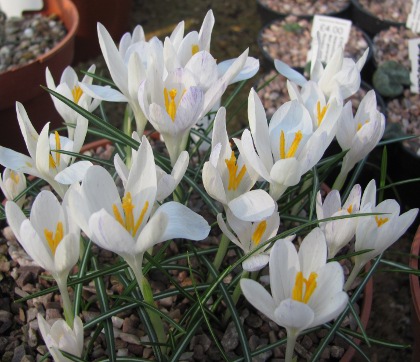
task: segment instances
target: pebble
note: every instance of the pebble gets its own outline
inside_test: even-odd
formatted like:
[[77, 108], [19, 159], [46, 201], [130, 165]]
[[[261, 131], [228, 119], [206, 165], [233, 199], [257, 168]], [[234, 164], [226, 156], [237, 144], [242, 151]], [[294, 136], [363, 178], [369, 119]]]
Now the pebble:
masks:
[[221, 343], [223, 347], [226, 352], [234, 350], [239, 344], [239, 339], [238, 332], [235, 325], [233, 321], [231, 321], [228, 325], [221, 341]]
[[4, 39], [0, 42], [2, 46], [0, 50], [0, 72], [2, 72], [10, 70], [34, 60], [41, 55], [47, 52], [55, 46], [64, 38], [67, 33], [65, 26], [54, 14], [47, 16], [39, 14], [34, 14], [21, 17], [13, 17], [6, 19], [4, 26]]

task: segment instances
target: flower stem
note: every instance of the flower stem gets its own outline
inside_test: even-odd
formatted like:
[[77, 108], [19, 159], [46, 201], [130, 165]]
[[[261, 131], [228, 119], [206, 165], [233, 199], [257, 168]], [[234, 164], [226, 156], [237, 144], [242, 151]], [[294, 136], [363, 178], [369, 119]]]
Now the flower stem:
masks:
[[287, 338], [286, 353], [285, 358], [285, 362], [291, 362], [292, 360], [295, 346], [297, 337], [297, 334], [295, 333], [290, 333], [288, 330]]
[[346, 180], [348, 173], [349, 172], [343, 172], [343, 170], [341, 170], [334, 183], [332, 187], [332, 189], [334, 189], [340, 191], [344, 184]]
[[57, 279], [57, 284], [60, 292], [63, 305], [63, 310], [65, 318], [66, 321], [70, 328], [73, 329], [74, 317], [73, 306], [69, 296], [67, 285], [66, 281], [63, 282]]
[[[230, 241], [223, 233], [221, 239], [215, 258], [213, 262], [214, 268], [218, 271], [226, 254]], [[211, 280], [212, 279], [210, 275], [209, 276], [209, 280]]]
[[[240, 280], [239, 280], [233, 292], [232, 297], [233, 304], [235, 307], [239, 299], [242, 294], [242, 291], [240, 285]], [[225, 325], [231, 316], [231, 312], [230, 309], [227, 309], [224, 315], [222, 321]], [[249, 276], [249, 272], [244, 270], [242, 271], [241, 280], [242, 278], [246, 278]]]
[[347, 292], [351, 287], [353, 283], [363, 266], [364, 265], [359, 264], [355, 264], [343, 288], [343, 290]]

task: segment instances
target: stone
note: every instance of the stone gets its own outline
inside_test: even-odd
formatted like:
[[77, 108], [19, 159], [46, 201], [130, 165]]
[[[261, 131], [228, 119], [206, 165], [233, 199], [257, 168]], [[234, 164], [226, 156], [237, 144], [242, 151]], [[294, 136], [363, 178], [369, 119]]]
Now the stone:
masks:
[[228, 324], [228, 325], [221, 341], [221, 343], [223, 347], [226, 352], [234, 350], [238, 345], [239, 343], [239, 338], [238, 333], [236, 329], [236, 327], [233, 321]]

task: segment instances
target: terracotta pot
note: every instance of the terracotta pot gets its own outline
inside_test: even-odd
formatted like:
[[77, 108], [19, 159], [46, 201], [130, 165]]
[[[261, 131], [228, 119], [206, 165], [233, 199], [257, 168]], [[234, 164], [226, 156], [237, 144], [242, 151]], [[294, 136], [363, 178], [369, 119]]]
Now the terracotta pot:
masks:
[[0, 145], [22, 152], [26, 150], [17, 120], [15, 106], [16, 101], [23, 103], [30, 119], [38, 132], [48, 121], [52, 122], [50, 129], [61, 125], [61, 119], [55, 109], [50, 95], [39, 86], [45, 83], [45, 70], [47, 66], [55, 79], [59, 78], [65, 67], [71, 64], [74, 52], [74, 39], [79, 19], [77, 9], [70, 0], [44, 0], [44, 8], [40, 13], [45, 14], [57, 14], [64, 24], [68, 32], [66, 36], [52, 49], [28, 64], [0, 74], [0, 119], [2, 123], [2, 131], [0, 135]]
[[[412, 298], [412, 308], [411, 312], [412, 317], [411, 319], [414, 339], [412, 361], [414, 362], [420, 360], [420, 280], [419, 276], [414, 274], [410, 274], [409, 279]], [[415, 235], [411, 249], [411, 253], [412, 257], [410, 258], [409, 265], [412, 269], [419, 270], [420, 241], [420, 226], [419, 226]]]
[[72, 0], [78, 10], [80, 18], [79, 26], [76, 33], [75, 48], [75, 55], [74, 62], [86, 61], [100, 54], [100, 50], [97, 32], [97, 22], [103, 24], [115, 41], [119, 41], [122, 35], [129, 30], [129, 18], [132, 7], [132, 0]]

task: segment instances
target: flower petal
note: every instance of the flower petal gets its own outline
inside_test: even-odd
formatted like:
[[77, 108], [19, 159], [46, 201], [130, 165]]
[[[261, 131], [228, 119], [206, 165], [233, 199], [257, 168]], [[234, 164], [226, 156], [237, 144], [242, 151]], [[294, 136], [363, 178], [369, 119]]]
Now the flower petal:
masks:
[[260, 221], [267, 218], [272, 215], [275, 209], [275, 205], [274, 201], [266, 191], [260, 189], [256, 189], [245, 193], [234, 199], [228, 203], [228, 206], [231, 210], [234, 215], [240, 219], [246, 221]]

